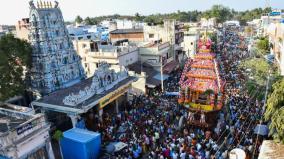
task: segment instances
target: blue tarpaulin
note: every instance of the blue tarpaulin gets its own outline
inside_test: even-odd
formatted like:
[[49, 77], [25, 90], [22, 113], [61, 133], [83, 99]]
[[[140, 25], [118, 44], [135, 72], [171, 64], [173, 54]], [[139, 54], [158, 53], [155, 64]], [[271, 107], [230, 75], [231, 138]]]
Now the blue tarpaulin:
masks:
[[[157, 74], [152, 78], [158, 79], [156, 80], [161, 80], [161, 74], [159, 73]], [[163, 74], [163, 80], [165, 80], [169, 78], [169, 75], [165, 74]]]

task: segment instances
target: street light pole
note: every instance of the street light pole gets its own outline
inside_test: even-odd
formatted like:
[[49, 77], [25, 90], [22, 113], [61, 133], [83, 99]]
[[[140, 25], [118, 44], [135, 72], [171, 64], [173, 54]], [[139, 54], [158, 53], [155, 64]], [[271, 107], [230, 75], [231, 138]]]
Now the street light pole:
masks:
[[164, 88], [163, 75], [163, 58], [161, 55], [161, 67], [160, 65], [161, 71], [160, 69], [161, 77], [161, 84], [162, 94], [164, 92]]

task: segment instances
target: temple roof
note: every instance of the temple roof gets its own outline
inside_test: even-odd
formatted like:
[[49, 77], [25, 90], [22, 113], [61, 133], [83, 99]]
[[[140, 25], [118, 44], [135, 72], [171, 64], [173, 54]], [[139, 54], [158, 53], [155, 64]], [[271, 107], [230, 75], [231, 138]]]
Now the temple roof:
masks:
[[52, 105], [64, 107], [68, 107], [78, 109], [82, 109], [83, 107], [88, 105], [102, 98], [106, 95], [114, 91], [118, 88], [128, 83], [132, 83], [132, 82], [135, 78], [130, 76], [129, 77], [119, 82], [112, 88], [102, 93], [93, 95], [92, 97], [86, 100], [84, 100], [86, 101], [75, 106], [72, 106], [64, 104], [63, 99], [70, 94], [75, 93], [79, 91], [92, 84], [92, 78], [89, 78], [85, 80], [70, 87], [65, 88], [54, 92], [36, 101], [35, 102], [35, 103], [39, 103]]

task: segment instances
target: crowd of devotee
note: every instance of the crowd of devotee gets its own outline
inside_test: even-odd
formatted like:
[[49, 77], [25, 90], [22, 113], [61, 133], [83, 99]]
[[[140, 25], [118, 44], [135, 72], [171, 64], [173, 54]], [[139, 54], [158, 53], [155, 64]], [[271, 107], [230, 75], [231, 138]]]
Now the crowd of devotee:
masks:
[[[217, 56], [220, 64], [221, 76], [227, 81], [226, 92], [226, 105], [221, 112], [219, 112], [217, 124], [214, 128], [198, 128], [187, 123], [189, 116], [188, 109], [178, 104], [176, 96], [167, 96], [162, 93], [160, 89], [153, 90], [153, 95], [147, 95], [134, 96], [132, 101], [130, 101], [126, 110], [116, 115], [105, 113], [100, 120], [97, 115], [94, 118], [96, 125], [87, 126], [91, 124], [86, 123], [87, 128], [98, 131], [102, 134], [102, 140], [105, 145], [111, 142], [122, 142], [126, 144], [125, 148], [117, 152], [110, 153], [106, 158], [113, 158], [130, 159], [134, 158], [175, 159], [227, 159], [230, 151], [235, 148], [240, 148], [244, 150], [248, 158], [254, 158], [258, 153], [261, 142], [261, 137], [256, 136], [253, 131], [255, 126], [261, 121], [262, 110], [261, 107], [263, 103], [254, 99], [253, 96], [243, 91], [242, 84], [245, 78], [241, 71], [238, 68], [239, 61], [246, 57], [247, 49], [239, 46], [237, 42], [241, 42], [237, 31], [226, 30], [220, 40], [220, 42], [217, 47]], [[178, 91], [178, 81], [182, 71], [176, 71], [165, 83], [165, 90], [169, 92]]]

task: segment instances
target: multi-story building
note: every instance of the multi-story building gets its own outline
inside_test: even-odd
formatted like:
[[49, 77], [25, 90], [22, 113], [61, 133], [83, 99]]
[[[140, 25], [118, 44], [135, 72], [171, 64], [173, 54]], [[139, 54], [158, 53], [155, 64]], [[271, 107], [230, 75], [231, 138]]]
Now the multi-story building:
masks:
[[183, 42], [184, 34], [182, 30], [183, 28], [183, 24], [181, 23], [176, 22], [176, 20], [168, 19], [170, 20], [164, 20], [164, 24], [162, 25], [158, 25], [152, 26], [145, 24], [144, 27], [144, 41], [147, 42], [155, 43], [156, 42], [169, 42], [170, 46], [170, 53], [174, 58], [174, 60], [178, 60], [178, 56], [182, 53], [182, 49], [181, 44]]
[[10, 33], [14, 34], [15, 30], [16, 30], [14, 25], [0, 25], [0, 32]]
[[198, 27], [189, 23], [186, 23], [183, 25], [187, 26], [184, 30], [184, 40], [181, 45], [182, 46], [184, 51], [185, 51], [185, 56], [189, 58], [193, 58], [197, 51], [197, 43], [200, 35]]
[[110, 29], [111, 29], [110, 32], [111, 30], [112, 32], [112, 28], [117, 29], [134, 29], [143, 28], [143, 23], [129, 20], [125, 19], [112, 19], [110, 20], [105, 20], [100, 23], [100, 25], [107, 27]]
[[284, 24], [283, 22], [281, 22], [276, 23], [271, 23], [268, 28], [267, 31], [267, 33], [269, 37], [269, 41], [271, 46], [270, 53], [274, 55], [275, 60], [279, 66], [281, 75], [284, 75]]
[[40, 2], [36, 7], [32, 1], [30, 1], [30, 42], [33, 47], [32, 59], [31, 80], [31, 84], [32, 90], [39, 93], [43, 95], [50, 93], [56, 90], [70, 86], [80, 82], [81, 79], [85, 77], [83, 69], [81, 65], [80, 57], [76, 54], [64, 23], [63, 17], [60, 9], [58, 6], [58, 2], [55, 1], [53, 5], [51, 2]]
[[19, 22], [15, 25], [16, 27], [16, 36], [17, 38], [29, 41], [29, 26], [30, 28], [29, 18], [23, 18], [22, 20], [18, 21]]
[[121, 67], [119, 66], [123, 66], [125, 67], [138, 61], [138, 49], [136, 46], [130, 45], [126, 42], [123, 43], [117, 46], [111, 45], [100, 45], [100, 41], [82, 40], [78, 41], [73, 41], [74, 46], [76, 51], [81, 58], [84, 69], [88, 77], [93, 76], [93, 75], [95, 71], [98, 67], [100, 62], [105, 62], [109, 64], [111, 68], [115, 69]]
[[70, 36], [72, 40], [98, 40], [107, 41], [108, 39], [108, 29], [106, 29], [102, 27], [93, 26], [83, 25], [79, 25], [73, 26], [75, 25], [71, 25], [67, 26], [67, 27], [69, 35]]
[[281, 10], [273, 10], [272, 12], [264, 14], [261, 17], [261, 27], [260, 34], [264, 36], [268, 34], [268, 30], [267, 30], [270, 25], [270, 24], [274, 23], [278, 23], [282, 21], [284, 17], [284, 13], [281, 12]]
[[170, 43], [168, 42], [164, 42], [166, 43], [149, 43], [141, 47], [139, 47], [139, 60], [141, 63], [145, 63], [149, 65], [155, 69], [155, 70], [160, 72], [162, 70], [166, 73], [170, 73], [176, 67], [178, 63], [174, 60], [174, 58], [170, 53]]
[[128, 41], [137, 43], [145, 41], [144, 40], [144, 36], [143, 29], [139, 29], [141, 28], [137, 29], [117, 29], [110, 32], [110, 41], [113, 43], [117, 41], [128, 39]]
[[54, 159], [53, 151], [51, 146], [49, 133], [50, 127], [43, 114], [34, 114], [34, 112], [31, 108], [23, 107], [15, 105], [7, 104], [1, 104], [0, 107], [0, 159], [2, 155], [6, 158], [25, 159], [40, 158]]

